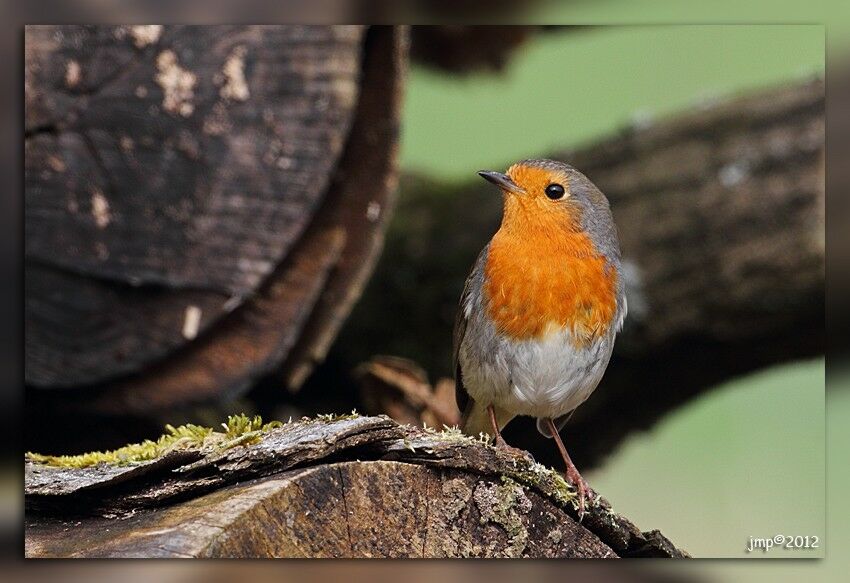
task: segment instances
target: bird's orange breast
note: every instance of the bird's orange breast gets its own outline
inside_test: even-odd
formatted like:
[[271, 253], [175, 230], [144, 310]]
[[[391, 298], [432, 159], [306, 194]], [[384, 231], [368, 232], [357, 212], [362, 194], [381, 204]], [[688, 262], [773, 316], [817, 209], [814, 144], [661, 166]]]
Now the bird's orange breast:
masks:
[[484, 292], [488, 314], [502, 334], [517, 340], [541, 338], [566, 328], [572, 329], [576, 345], [582, 346], [605, 333], [611, 325], [616, 311], [617, 273], [597, 251], [589, 237], [581, 231], [565, 227], [561, 220], [553, 216], [550, 222], [537, 216], [533, 222], [513, 221], [506, 220], [491, 242], [485, 266]]

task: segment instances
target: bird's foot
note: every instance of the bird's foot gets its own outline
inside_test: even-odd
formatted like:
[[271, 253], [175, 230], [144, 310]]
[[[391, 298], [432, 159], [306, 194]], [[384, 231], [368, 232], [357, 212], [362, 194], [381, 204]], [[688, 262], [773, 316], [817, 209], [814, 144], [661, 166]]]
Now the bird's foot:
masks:
[[532, 461], [534, 461], [533, 457], [528, 451], [508, 445], [506, 441], [500, 436], [502, 435], [497, 435], [495, 439], [494, 445], [495, 447], [512, 455], [517, 456], [528, 458]]
[[578, 496], [578, 508], [579, 520], [582, 519], [586, 512], [586, 500], [593, 504], [598, 496], [590, 487], [574, 466], [567, 468], [566, 476], [567, 480], [575, 489]]

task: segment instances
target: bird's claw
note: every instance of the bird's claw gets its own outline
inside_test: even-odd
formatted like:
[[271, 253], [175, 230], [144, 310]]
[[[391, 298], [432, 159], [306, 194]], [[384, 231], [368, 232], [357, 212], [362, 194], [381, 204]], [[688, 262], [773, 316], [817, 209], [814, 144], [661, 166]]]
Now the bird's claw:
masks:
[[495, 447], [512, 455], [517, 456], [528, 458], [532, 461], [534, 461], [532, 455], [528, 451], [508, 445], [506, 441], [499, 435], [495, 438], [494, 445]]
[[577, 471], [568, 471], [566, 476], [568, 482], [572, 484], [576, 491], [578, 498], [578, 509], [579, 521], [583, 518], [586, 513], [586, 501], [589, 501], [591, 505], [595, 502], [597, 496], [584, 479]]

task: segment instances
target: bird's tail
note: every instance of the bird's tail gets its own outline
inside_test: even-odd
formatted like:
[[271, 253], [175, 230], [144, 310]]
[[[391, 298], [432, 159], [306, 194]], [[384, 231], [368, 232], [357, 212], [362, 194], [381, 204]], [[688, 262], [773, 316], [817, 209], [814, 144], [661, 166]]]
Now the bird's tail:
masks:
[[[554, 437], [545, 419], [538, 418], [536, 424], [538, 430], [541, 435], [550, 439]], [[554, 423], [559, 432], [568, 421], [574, 412], [574, 410], [566, 414], [554, 419]]]
[[[473, 437], [478, 437], [481, 433], [494, 437], [493, 431], [488, 412], [486, 407], [471, 399], [461, 419], [461, 430], [466, 434]], [[495, 407], [496, 418], [500, 432], [515, 416], [498, 407]]]

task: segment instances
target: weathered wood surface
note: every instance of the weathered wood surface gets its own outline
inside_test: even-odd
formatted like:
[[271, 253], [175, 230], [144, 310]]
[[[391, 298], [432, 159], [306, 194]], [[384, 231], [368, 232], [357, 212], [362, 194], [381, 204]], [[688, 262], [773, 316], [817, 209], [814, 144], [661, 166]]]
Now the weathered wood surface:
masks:
[[[102, 326], [95, 335], [79, 335], [75, 345], [52, 343], [57, 328], [72, 327], [98, 312], [75, 308], [77, 285], [90, 288], [99, 301], [85, 306], [110, 311], [109, 297], [122, 296], [121, 290], [93, 288], [85, 279], [108, 280], [114, 286], [160, 286], [180, 290], [204, 290], [209, 297], [198, 332], [221, 316], [253, 292], [287, 254], [306, 227], [325, 190], [342, 151], [357, 101], [363, 28], [355, 27], [191, 27], [31, 26], [27, 28], [25, 80], [26, 258], [42, 268], [30, 277], [27, 298], [51, 303], [48, 311], [31, 306], [28, 382], [41, 385], [73, 385], [133, 371], [190, 339], [181, 334], [186, 303], [170, 313], [170, 326], [158, 328], [139, 310], [133, 344], [117, 358], [106, 338], [124, 332], [118, 339], [128, 342], [126, 318], [117, 330]], [[42, 271], [66, 273], [64, 285], [55, 287], [42, 280]]]
[[113, 468], [62, 469], [26, 462], [26, 553], [28, 557], [546, 557], [687, 556], [656, 531], [644, 533], [602, 501], [578, 523], [571, 492], [560, 477], [522, 455], [499, 450], [469, 438], [435, 433], [399, 425], [385, 417], [352, 417], [335, 420], [306, 420], [270, 430], [259, 443], [222, 449], [174, 449], [160, 459], [133, 467]]
[[[718, 103], [666, 120], [648, 121], [586, 148], [551, 155], [574, 164], [601, 188], [610, 198], [626, 262], [629, 317], [601, 386], [564, 428], [564, 437], [578, 467], [591, 467], [631, 432], [651, 426], [660, 416], [721, 382], [769, 365], [822, 354], [825, 346], [824, 317], [824, 82], [813, 80]], [[334, 354], [341, 370], [368, 360], [376, 353], [395, 354], [416, 360], [435, 380], [452, 374], [449, 339], [457, 301], [470, 265], [500, 222], [501, 200], [491, 186], [475, 178], [459, 188], [410, 175], [402, 180], [399, 208], [388, 235], [387, 247], [370, 286], [339, 338]], [[522, 419], [509, 425], [506, 437], [553, 464], [557, 452]], [[405, 314], [404, 327], [385, 314]]]
[[400, 95], [407, 50], [406, 29], [399, 27], [165, 27], [157, 32], [117, 27], [33, 27], [27, 30], [27, 303], [27, 383], [35, 387], [77, 387], [103, 381], [85, 401], [69, 395], [66, 405], [91, 404], [95, 408], [126, 413], [218, 399], [235, 394], [285, 360], [303, 376], [333, 337], [358, 294], [379, 250], [394, 196]]
[[141, 40], [136, 27], [32, 27], [26, 29], [27, 73], [27, 256], [57, 267], [127, 283], [206, 288], [237, 297], [252, 292], [294, 244], [326, 189], [342, 151], [357, 102], [363, 29], [359, 27], [154, 27], [158, 31]]

